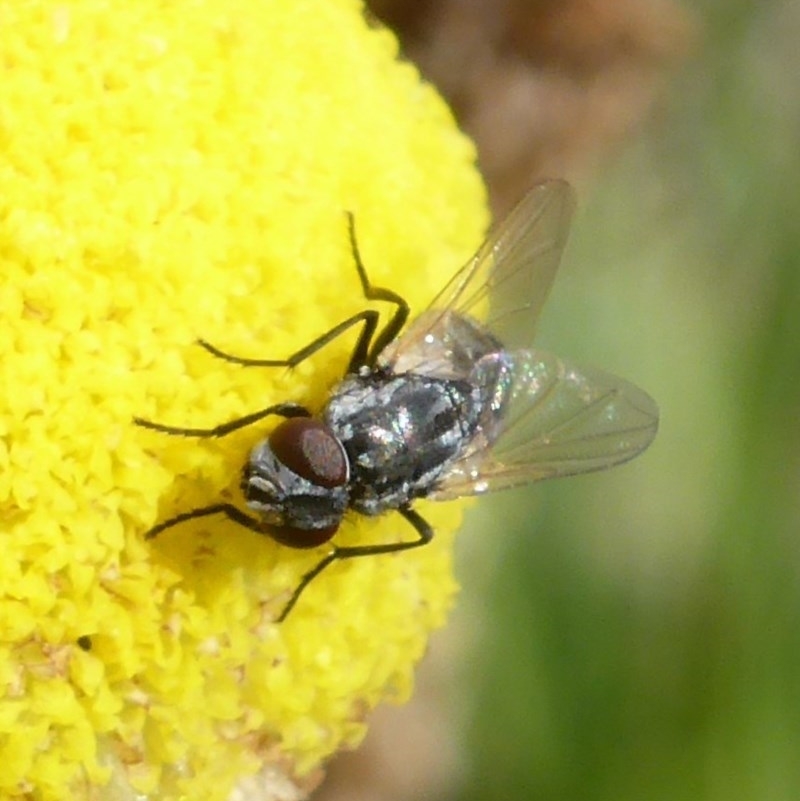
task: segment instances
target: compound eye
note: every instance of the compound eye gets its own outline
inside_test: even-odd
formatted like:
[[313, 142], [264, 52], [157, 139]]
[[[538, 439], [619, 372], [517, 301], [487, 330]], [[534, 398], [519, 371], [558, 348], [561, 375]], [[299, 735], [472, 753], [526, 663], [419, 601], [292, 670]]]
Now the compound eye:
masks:
[[269, 437], [269, 445], [276, 458], [285, 466], [296, 474], [318, 486], [332, 488], [344, 485], [349, 478], [349, 467], [346, 454], [341, 443], [335, 436], [328, 426], [320, 421], [308, 418], [289, 418], [278, 425]]
[[329, 541], [338, 530], [338, 524], [324, 528], [318, 529], [302, 529], [290, 527], [276, 527], [270, 530], [269, 534], [279, 544], [297, 549], [309, 549], [317, 547]]

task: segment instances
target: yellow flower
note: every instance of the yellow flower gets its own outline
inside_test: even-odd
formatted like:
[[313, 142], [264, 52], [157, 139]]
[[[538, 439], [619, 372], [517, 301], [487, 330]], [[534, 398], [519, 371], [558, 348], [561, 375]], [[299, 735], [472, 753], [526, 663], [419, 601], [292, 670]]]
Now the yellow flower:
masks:
[[[284, 624], [273, 619], [320, 552], [295, 551], [220, 519], [193, 520], [146, 542], [147, 528], [173, 515], [226, 498], [241, 505], [237, 478], [251, 446], [275, 423], [268, 421], [215, 441], [173, 437], [133, 426], [134, 415], [178, 426], [210, 426], [287, 399], [318, 409], [346, 365], [354, 335], [340, 339], [294, 370], [242, 368], [214, 358], [194, 344], [198, 336], [242, 357], [282, 358], [364, 306], [348, 242], [345, 210], [354, 212], [361, 252], [373, 283], [397, 290], [419, 311], [478, 242], [487, 217], [471, 144], [459, 134], [444, 103], [398, 55], [392, 35], [366, 24], [352, 0], [60, 0], [31, 0], [0, 6], [2, 93], [0, 113], [0, 528], [0, 796], [59, 800], [71, 796], [223, 799], [250, 780], [262, 798], [284, 781], [307, 786], [326, 757], [363, 737], [365, 713], [381, 700], [405, 700], [429, 631], [442, 623], [453, 594], [451, 539], [461, 513], [451, 505], [422, 504], [438, 535], [431, 545], [413, 552], [335, 564], [310, 586]], [[376, 519], [348, 517], [336, 540], [342, 544], [385, 542], [413, 535], [403, 518], [392, 514]]]

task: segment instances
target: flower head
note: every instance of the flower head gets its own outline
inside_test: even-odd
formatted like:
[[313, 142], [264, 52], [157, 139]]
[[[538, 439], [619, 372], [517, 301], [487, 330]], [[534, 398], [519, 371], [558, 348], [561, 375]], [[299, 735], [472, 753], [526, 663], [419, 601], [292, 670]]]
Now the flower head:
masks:
[[[348, 240], [345, 211], [354, 213], [361, 252], [375, 283], [393, 287], [418, 311], [476, 243], [485, 224], [484, 200], [471, 146], [458, 132], [444, 104], [408, 64], [400, 63], [391, 34], [365, 24], [357, 4], [242, 0], [37, 1], [1, 8], [3, 80], [0, 216], [0, 522], [3, 540], [0, 583], [0, 795], [53, 799], [83, 793], [222, 799], [249, 777], [259, 776], [263, 798], [273, 782], [309, 783], [326, 756], [361, 739], [366, 711], [384, 699], [405, 699], [429, 630], [442, 623], [454, 590], [450, 569], [450, 535], [460, 521], [458, 509], [425, 506], [438, 538], [418, 552], [338, 563], [312, 584], [284, 624], [274, 622], [282, 605], [319, 554], [293, 550], [220, 519], [189, 522], [147, 542], [143, 534], [161, 519], [221, 499], [237, 503], [240, 471], [251, 447], [275, 423], [268, 421], [216, 441], [171, 437], [135, 427], [135, 415], [188, 427], [210, 426], [289, 399], [317, 410], [346, 366], [353, 338], [342, 337], [292, 371], [244, 369], [216, 359], [194, 344], [199, 336], [243, 357], [282, 358], [364, 306]], [[378, 519], [348, 518], [338, 535], [341, 544], [385, 541], [407, 536], [404, 520], [391, 514]]]

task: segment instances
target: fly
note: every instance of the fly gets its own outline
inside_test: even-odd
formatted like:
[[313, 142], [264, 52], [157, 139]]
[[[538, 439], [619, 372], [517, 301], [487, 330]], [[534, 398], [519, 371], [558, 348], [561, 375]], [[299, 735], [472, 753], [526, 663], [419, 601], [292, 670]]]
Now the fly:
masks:
[[351, 328], [361, 327], [343, 380], [334, 387], [319, 417], [293, 401], [275, 404], [212, 428], [180, 428], [135, 418], [137, 425], [168, 434], [195, 437], [222, 437], [273, 415], [284, 419], [255, 445], [242, 472], [241, 485], [247, 511], [225, 501], [179, 514], [149, 529], [147, 539], [190, 519], [220, 515], [291, 548], [314, 548], [331, 541], [348, 509], [370, 517], [396, 510], [416, 532], [415, 540], [344, 547], [336, 545], [300, 580], [277, 620], [283, 622], [309, 584], [335, 561], [399, 552], [424, 545], [433, 539], [432, 526], [412, 507], [417, 499], [448, 500], [552, 478], [603, 469], [632, 459], [650, 444], [658, 427], [658, 408], [646, 393], [622, 379], [600, 371], [580, 369], [531, 346], [534, 328], [555, 276], [575, 205], [574, 192], [567, 182], [556, 180], [537, 184], [426, 309], [407, 326], [410, 305], [394, 291], [371, 285], [357, 246], [353, 215], [348, 213], [349, 233], [354, 263], [366, 300], [393, 303], [394, 311], [381, 328], [378, 311], [367, 309], [352, 315], [286, 359], [250, 359], [233, 356], [202, 340], [198, 343], [212, 355], [245, 367], [294, 367]]

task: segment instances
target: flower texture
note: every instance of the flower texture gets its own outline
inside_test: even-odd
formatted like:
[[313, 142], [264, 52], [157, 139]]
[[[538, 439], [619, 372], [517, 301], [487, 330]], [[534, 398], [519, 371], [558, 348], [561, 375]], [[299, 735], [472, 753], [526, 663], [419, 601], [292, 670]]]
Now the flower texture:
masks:
[[[413, 552], [337, 563], [312, 583], [284, 624], [274, 620], [300, 579], [324, 551], [295, 551], [219, 518], [189, 521], [148, 542], [144, 533], [162, 519], [220, 500], [242, 505], [238, 479], [250, 449], [276, 422], [268, 420], [216, 440], [170, 436], [134, 426], [135, 415], [177, 426], [209, 427], [281, 401], [296, 401], [317, 411], [346, 366], [354, 331], [292, 370], [244, 368], [215, 358], [195, 344], [199, 336], [238, 356], [283, 358], [365, 305], [350, 250], [345, 211], [353, 212], [363, 259], [374, 283], [393, 288], [418, 312], [476, 245], [487, 222], [483, 189], [473, 165], [474, 152], [438, 96], [398, 54], [392, 35], [365, 22], [359, 3], [262, 0], [33, 0], [0, 5], [2, 100], [0, 104], [0, 532], [0, 795], [5, 798], [62, 799], [66, 797], [226, 799], [237, 791], [253, 798], [297, 798], [313, 784], [326, 757], [361, 740], [367, 711], [382, 700], [405, 700], [429, 631], [442, 623], [452, 599], [451, 540], [461, 516], [457, 505], [420, 504], [438, 534], [431, 545]], [[403, 518], [391, 513], [375, 520], [349, 515], [336, 538], [340, 544], [385, 542], [413, 536]]]

